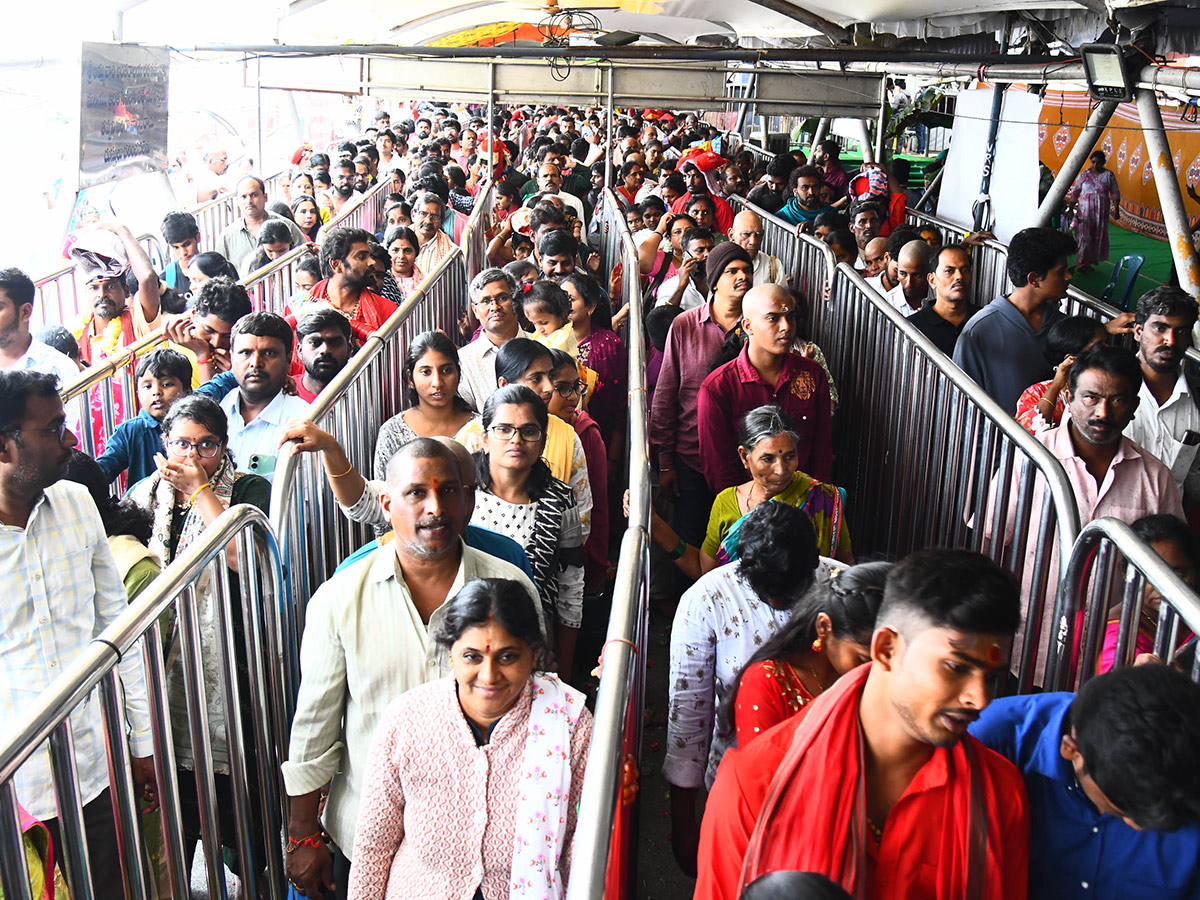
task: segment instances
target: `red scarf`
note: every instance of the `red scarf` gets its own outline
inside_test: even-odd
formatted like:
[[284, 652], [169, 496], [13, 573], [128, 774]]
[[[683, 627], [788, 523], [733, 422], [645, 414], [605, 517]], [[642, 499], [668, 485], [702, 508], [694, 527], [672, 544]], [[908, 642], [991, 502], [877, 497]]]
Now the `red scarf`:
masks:
[[[95, 314], [89, 314], [84, 323], [79, 344], [80, 358], [90, 367], [95, 361], [92, 357], [92, 336], [101, 334], [101, 330], [96, 328]], [[119, 319], [121, 324], [121, 339], [117, 349], [131, 345], [137, 340], [131, 313], [127, 307], [120, 315]]]
[[[360, 294], [358, 305], [354, 315], [349, 321], [357, 344], [361, 346], [371, 334], [380, 328], [397, 308], [395, 304], [367, 288], [363, 288]], [[315, 284], [309, 294], [309, 299], [323, 306], [331, 306], [328, 297], [328, 278]], [[305, 309], [305, 304], [301, 302], [298, 309], [292, 312], [299, 319], [309, 310]]]
[[[772, 781], [745, 854], [738, 892], [760, 875], [779, 870], [810, 871], [826, 875], [856, 898], [866, 897], [868, 889], [867, 854], [868, 830], [862, 758], [863, 750], [858, 714], [861, 697], [872, 664], [868, 663], [843, 676], [811, 705]], [[986, 857], [989, 810], [986, 805], [983, 769], [976, 757], [980, 751], [968, 735], [952, 749], [935, 751], [948, 754], [948, 780], [944, 811], [937, 822], [929, 822], [929, 830], [940, 842], [937, 897], [941, 900], [1001, 900], [1002, 878], [995, 852], [998, 836]]]

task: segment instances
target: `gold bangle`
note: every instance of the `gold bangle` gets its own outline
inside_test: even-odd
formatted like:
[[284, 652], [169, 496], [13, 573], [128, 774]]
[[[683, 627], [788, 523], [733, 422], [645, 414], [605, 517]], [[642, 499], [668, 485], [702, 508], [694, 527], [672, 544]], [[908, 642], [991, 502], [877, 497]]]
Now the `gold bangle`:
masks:
[[194, 505], [197, 497], [202, 491], [211, 487], [210, 483], [206, 482], [200, 486], [194, 491], [189, 500], [189, 505]]
[[341, 473], [337, 474], [329, 474], [328, 478], [334, 479], [338, 479], [344, 477], [352, 472], [354, 468], [352, 462], [345, 471]]

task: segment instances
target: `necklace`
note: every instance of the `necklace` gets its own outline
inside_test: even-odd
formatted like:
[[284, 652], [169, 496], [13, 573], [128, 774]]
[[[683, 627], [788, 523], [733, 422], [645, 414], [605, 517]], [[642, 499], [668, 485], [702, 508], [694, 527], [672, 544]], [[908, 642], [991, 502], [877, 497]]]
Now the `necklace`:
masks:
[[881, 844], [882, 838], [883, 828], [875, 825], [868, 815], [867, 820], [868, 827], [877, 844]]
[[825, 685], [821, 681], [819, 677], [811, 666], [805, 663], [801, 663], [801, 666], [810, 674], [817, 689], [813, 696], [814, 698], [822, 694], [825, 689]]

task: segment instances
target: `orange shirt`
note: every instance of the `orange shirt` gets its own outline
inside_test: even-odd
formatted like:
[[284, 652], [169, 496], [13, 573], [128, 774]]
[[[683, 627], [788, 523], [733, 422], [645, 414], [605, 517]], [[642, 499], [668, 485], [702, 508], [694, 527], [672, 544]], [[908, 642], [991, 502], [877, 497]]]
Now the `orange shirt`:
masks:
[[[760, 735], [747, 747], [726, 752], [705, 807], [698, 858], [700, 862], [694, 900], [736, 900], [743, 859], [758, 816], [776, 772], [810, 706], [805, 706], [800, 712]], [[881, 842], [868, 859], [868, 900], [934, 900], [940, 859], [940, 821], [943, 816], [948, 778], [948, 755], [956, 751], [939, 748], [915, 777], [886, 819]], [[1002, 897], [1006, 900], [1025, 900], [1028, 891], [1029, 819], [1022, 777], [1012, 764], [970, 737], [987, 779], [988, 859], [1003, 873]]]

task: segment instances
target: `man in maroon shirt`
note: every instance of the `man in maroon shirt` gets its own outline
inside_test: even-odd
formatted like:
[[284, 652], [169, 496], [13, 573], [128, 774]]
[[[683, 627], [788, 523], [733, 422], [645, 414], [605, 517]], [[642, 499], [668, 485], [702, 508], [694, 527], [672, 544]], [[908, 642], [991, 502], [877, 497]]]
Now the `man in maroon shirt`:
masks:
[[747, 341], [738, 357], [713, 371], [701, 384], [697, 401], [700, 454], [705, 478], [713, 494], [744, 481], [747, 476], [736, 449], [737, 422], [747, 411], [769, 403], [779, 404], [792, 418], [800, 433], [797, 448], [799, 469], [818, 481], [829, 482], [832, 476], [832, 412], [827, 376], [819, 364], [792, 351], [794, 302], [786, 289], [773, 283], [754, 287], [743, 297], [741, 324]]
[[732, 242], [725, 242], [711, 251], [706, 260], [706, 280], [714, 291], [711, 300], [678, 316], [670, 327], [662, 366], [655, 390], [651, 414], [650, 438], [659, 456], [659, 485], [665, 495], [675, 499], [675, 529], [686, 542], [698, 547], [703, 539], [714, 497], [703, 476], [697, 422], [697, 395], [728, 333], [739, 324], [742, 314], [742, 299], [752, 284], [752, 262], [745, 250]]

